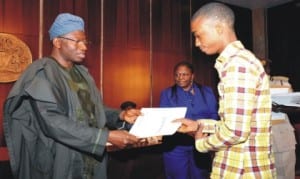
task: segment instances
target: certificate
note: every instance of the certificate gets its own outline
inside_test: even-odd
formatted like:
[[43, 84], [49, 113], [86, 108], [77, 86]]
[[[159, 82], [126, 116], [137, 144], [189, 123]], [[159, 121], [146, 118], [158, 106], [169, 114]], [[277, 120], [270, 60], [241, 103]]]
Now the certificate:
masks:
[[182, 123], [178, 122], [171, 122], [176, 119], [185, 117], [186, 112], [187, 108], [185, 107], [172, 107], [170, 108], [162, 107], [160, 108], [143, 108], [141, 109], [142, 115], [138, 117], [134, 124], [129, 132], [134, 135], [141, 138], [144, 138], [156, 136], [171, 135], [175, 133]]

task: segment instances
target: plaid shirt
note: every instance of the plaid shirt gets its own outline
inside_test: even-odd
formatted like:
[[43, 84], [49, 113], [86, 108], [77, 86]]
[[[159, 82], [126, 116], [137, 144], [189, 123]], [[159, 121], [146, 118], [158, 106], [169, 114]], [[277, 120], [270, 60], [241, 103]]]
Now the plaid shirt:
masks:
[[259, 179], [272, 179], [276, 178], [274, 163], [274, 157], [271, 148], [271, 99], [269, 89], [269, 79], [260, 62], [250, 51], [246, 50], [240, 41], [235, 41], [227, 46], [223, 52], [219, 56], [216, 61], [215, 68], [217, 69], [220, 79], [218, 89], [220, 97], [219, 102], [219, 112], [220, 118], [219, 125], [219, 129], [216, 133], [211, 135], [206, 138], [199, 139], [195, 142], [197, 150], [201, 152], [216, 151], [213, 164], [211, 178], [221, 178], [238, 179], [242, 178]]

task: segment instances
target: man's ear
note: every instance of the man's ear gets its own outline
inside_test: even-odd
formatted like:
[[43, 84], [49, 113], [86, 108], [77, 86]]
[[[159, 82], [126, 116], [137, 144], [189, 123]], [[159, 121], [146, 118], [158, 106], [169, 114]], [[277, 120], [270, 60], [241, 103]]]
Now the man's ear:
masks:
[[215, 29], [216, 31], [219, 35], [223, 33], [224, 29], [224, 24], [222, 23], [218, 23], [215, 25]]
[[54, 38], [52, 41], [53, 46], [57, 48], [60, 48], [61, 46], [61, 40], [58, 38]]

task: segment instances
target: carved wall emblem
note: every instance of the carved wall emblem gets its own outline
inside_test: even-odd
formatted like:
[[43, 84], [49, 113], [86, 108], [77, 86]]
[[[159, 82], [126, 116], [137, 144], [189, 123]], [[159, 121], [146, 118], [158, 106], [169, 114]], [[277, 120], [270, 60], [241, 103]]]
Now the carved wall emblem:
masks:
[[0, 82], [9, 82], [16, 81], [20, 75], [32, 61], [32, 56], [29, 47], [21, 40], [15, 36], [10, 34], [2, 33], [0, 33]]

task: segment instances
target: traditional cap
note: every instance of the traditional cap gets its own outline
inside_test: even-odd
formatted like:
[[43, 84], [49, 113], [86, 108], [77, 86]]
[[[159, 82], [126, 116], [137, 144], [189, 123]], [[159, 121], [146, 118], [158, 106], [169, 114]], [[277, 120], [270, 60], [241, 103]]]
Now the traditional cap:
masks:
[[50, 41], [51, 40], [52, 40], [56, 37], [78, 30], [84, 31], [84, 22], [82, 18], [78, 16], [68, 13], [62, 13], [58, 15], [49, 30]]

